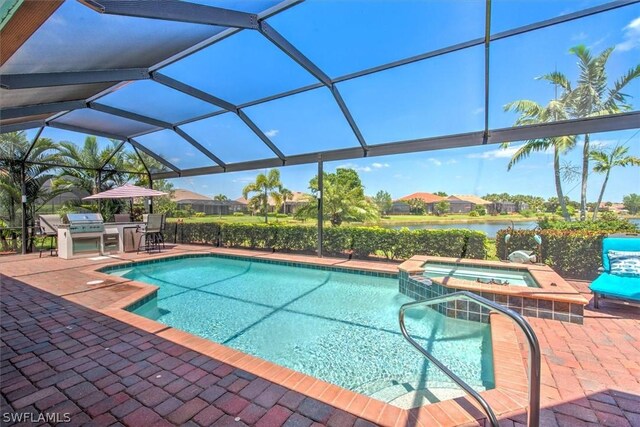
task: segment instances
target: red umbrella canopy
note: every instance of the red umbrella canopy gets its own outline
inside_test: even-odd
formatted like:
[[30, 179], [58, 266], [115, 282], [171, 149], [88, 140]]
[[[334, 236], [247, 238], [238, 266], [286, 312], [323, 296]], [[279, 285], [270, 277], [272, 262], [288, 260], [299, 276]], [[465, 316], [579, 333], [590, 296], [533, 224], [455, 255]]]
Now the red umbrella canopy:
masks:
[[105, 199], [118, 199], [144, 197], [153, 197], [167, 195], [167, 193], [129, 184], [125, 184], [122, 186], [112, 189], [86, 197], [82, 200]]

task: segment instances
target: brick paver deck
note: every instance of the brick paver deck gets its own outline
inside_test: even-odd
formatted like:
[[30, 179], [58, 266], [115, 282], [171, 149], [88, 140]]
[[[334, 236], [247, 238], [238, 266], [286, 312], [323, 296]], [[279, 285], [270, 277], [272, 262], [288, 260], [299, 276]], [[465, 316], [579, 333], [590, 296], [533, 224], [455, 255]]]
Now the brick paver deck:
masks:
[[[14, 277], [1, 276], [0, 421], [4, 426], [3, 413], [71, 413], [71, 424], [147, 426], [151, 425], [310, 426], [364, 426], [372, 424], [363, 419], [162, 338], [157, 330], [146, 331], [92, 310], [119, 298], [135, 298], [140, 289], [134, 284], [116, 280], [88, 288], [86, 282], [94, 278], [90, 270], [108, 261], [42, 259], [37, 261], [27, 257], [0, 257], [0, 272]], [[600, 310], [586, 309], [584, 326], [528, 317], [537, 334], [542, 348], [542, 426], [640, 426], [640, 310], [604, 301]], [[500, 421], [504, 426], [519, 426], [526, 421], [525, 415], [515, 413]], [[202, 248], [180, 246], [173, 253], [182, 253]], [[578, 289], [587, 295], [586, 283], [571, 282]], [[394, 265], [379, 263], [375, 268], [389, 270]], [[255, 251], [252, 256], [274, 256]], [[416, 419], [410, 419], [406, 425], [418, 425]], [[326, 263], [345, 262], [327, 259]], [[300, 262], [306, 257], [294, 256]], [[364, 262], [353, 262], [354, 268]]]

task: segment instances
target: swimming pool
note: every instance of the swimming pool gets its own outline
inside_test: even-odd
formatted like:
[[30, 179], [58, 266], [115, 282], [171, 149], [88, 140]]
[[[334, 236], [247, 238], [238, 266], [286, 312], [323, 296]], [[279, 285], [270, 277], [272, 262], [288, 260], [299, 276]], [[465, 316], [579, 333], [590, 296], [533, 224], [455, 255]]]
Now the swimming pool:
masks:
[[425, 276], [430, 278], [445, 277], [451, 277], [480, 283], [502, 285], [520, 286], [529, 287], [539, 287], [539, 286], [528, 271], [524, 270], [491, 267], [473, 266], [451, 263], [439, 263], [429, 262], [423, 265]]
[[[398, 312], [400, 305], [412, 300], [398, 292], [398, 281], [394, 278], [234, 259], [212, 256], [191, 258], [179, 258], [110, 271], [108, 273], [159, 286], [157, 298], [134, 310], [138, 314], [340, 386], [404, 408], [464, 395], [448, 378], [416, 352], [403, 338], [398, 328]], [[490, 330], [487, 324], [449, 318], [429, 309], [419, 309], [408, 313], [407, 326], [420, 343], [478, 391], [494, 387], [493, 365]]]

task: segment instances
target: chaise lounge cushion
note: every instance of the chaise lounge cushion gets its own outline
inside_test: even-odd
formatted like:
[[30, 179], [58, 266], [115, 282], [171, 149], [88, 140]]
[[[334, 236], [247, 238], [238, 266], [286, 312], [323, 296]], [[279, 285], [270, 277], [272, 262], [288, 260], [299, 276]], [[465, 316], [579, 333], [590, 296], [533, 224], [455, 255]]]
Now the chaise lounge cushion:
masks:
[[640, 301], [640, 277], [621, 276], [608, 273], [602, 273], [590, 286], [590, 288], [593, 292], [606, 295], [629, 300]]

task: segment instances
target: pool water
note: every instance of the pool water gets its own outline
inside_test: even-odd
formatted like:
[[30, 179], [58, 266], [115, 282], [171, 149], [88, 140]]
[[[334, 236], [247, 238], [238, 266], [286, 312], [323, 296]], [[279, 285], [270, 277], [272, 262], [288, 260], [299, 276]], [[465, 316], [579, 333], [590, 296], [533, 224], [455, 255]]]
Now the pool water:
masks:
[[425, 276], [430, 278], [445, 277], [452, 277], [475, 282], [528, 287], [539, 287], [529, 272], [521, 270], [511, 269], [487, 268], [450, 263], [427, 263], [423, 266]]
[[[157, 298], [136, 309], [136, 313], [351, 390], [406, 408], [418, 406], [426, 403], [464, 395], [453, 383], [406, 342], [399, 331], [398, 312], [401, 305], [412, 300], [398, 292], [398, 279], [222, 258], [208, 257], [175, 259], [110, 272], [127, 278], [160, 286]], [[430, 309], [420, 308], [407, 313], [407, 328], [416, 339], [457, 374], [479, 391], [494, 387], [490, 329], [487, 324], [449, 318]]]

